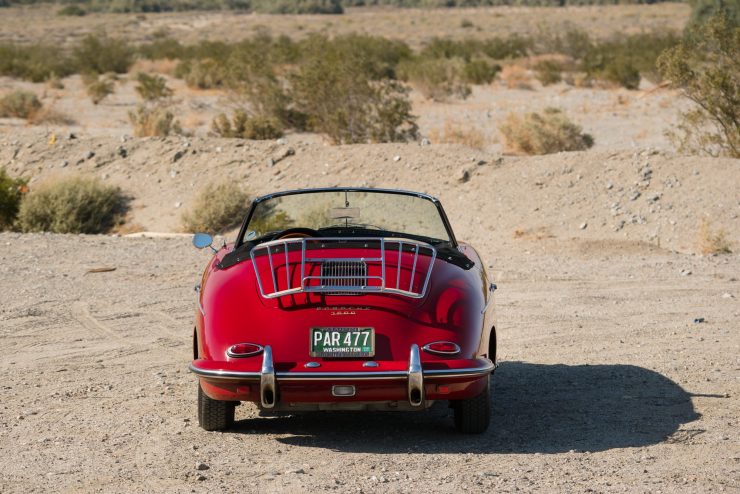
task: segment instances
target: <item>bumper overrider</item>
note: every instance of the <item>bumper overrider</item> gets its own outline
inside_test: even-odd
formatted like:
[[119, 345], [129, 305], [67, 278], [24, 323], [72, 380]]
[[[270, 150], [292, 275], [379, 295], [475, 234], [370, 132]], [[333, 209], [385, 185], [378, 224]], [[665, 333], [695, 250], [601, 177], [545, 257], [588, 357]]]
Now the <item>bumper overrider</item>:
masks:
[[262, 408], [271, 409], [281, 402], [332, 402], [341, 401], [364, 402], [404, 402], [414, 408], [419, 408], [436, 399], [463, 399], [479, 394], [487, 382], [487, 376], [495, 370], [496, 364], [486, 358], [445, 360], [428, 362], [422, 367], [419, 345], [411, 344], [408, 362], [373, 362], [370, 367], [367, 361], [352, 362], [359, 369], [347, 371], [347, 362], [326, 362], [327, 367], [343, 367], [335, 370], [295, 370], [297, 363], [290, 369], [275, 369], [272, 349], [269, 345], [264, 347], [260, 369], [256, 369], [257, 362], [251, 359], [254, 370], [248, 370], [250, 363], [229, 361], [219, 362], [200, 359], [192, 362], [188, 368], [199, 377], [204, 391], [214, 399], [257, 402]]

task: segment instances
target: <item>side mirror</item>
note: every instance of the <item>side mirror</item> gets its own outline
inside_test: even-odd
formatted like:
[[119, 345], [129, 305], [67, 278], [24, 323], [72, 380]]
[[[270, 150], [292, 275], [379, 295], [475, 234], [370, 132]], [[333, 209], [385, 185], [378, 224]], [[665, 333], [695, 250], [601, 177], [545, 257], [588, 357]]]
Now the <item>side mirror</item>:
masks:
[[212, 246], [213, 240], [212, 236], [208, 234], [204, 233], [196, 233], [193, 237], [192, 242], [194, 246], [198, 249], [202, 249], [207, 247], [211, 247], [215, 251]]

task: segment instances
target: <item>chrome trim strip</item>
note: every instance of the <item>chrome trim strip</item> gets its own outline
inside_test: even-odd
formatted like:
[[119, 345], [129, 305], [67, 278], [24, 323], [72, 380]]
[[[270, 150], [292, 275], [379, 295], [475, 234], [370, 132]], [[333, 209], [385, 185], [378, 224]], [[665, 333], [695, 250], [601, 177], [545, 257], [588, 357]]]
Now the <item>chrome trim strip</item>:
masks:
[[201, 299], [201, 286], [200, 284], [196, 284], [194, 288], [194, 289], [196, 293], [196, 299], [198, 308], [201, 313], [202, 316], [205, 316], [205, 312], [200, 299]]
[[[352, 380], [382, 380], [391, 379], [398, 380], [407, 379], [408, 371], [370, 371], [348, 372], [275, 372], [277, 381], [310, 380], [329, 380], [333, 379]], [[487, 358], [484, 366], [455, 369], [439, 369], [423, 370], [423, 376], [428, 378], [445, 377], [470, 377], [486, 375], [493, 371], [497, 366]], [[189, 370], [197, 375], [208, 378], [219, 379], [260, 380], [261, 372], [251, 372], [201, 369], [189, 364]]]
[[485, 314], [490, 306], [494, 299], [493, 294], [496, 290], [498, 286], [494, 283], [490, 283], [489, 286], [489, 294], [488, 298], [484, 307], [481, 311], [481, 314]]

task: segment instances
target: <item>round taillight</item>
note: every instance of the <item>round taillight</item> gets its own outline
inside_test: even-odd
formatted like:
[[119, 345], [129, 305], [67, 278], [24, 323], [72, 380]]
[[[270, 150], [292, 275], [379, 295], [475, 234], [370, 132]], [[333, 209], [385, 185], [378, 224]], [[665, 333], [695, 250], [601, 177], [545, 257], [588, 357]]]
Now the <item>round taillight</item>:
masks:
[[460, 353], [460, 346], [452, 342], [446, 341], [436, 341], [423, 346], [422, 348], [425, 352], [433, 354], [446, 356], [451, 355], [456, 355]]
[[262, 353], [263, 347], [260, 345], [252, 343], [239, 343], [231, 346], [227, 351], [227, 355], [233, 358], [237, 358], [253, 356]]

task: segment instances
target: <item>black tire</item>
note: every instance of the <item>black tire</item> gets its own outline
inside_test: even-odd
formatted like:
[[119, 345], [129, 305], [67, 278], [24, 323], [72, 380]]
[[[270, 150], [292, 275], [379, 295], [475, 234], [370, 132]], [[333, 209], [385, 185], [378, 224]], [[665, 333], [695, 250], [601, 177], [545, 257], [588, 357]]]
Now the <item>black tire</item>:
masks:
[[208, 397], [203, 391], [199, 383], [198, 390], [198, 418], [199, 424], [205, 431], [215, 431], [227, 429], [233, 425], [235, 414], [235, 402], [215, 400]]
[[469, 434], [479, 434], [485, 432], [489, 427], [491, 415], [491, 405], [490, 374], [486, 379], [486, 384], [484, 390], [478, 395], [470, 399], [458, 400], [453, 403], [454, 417], [455, 427], [459, 432]]

